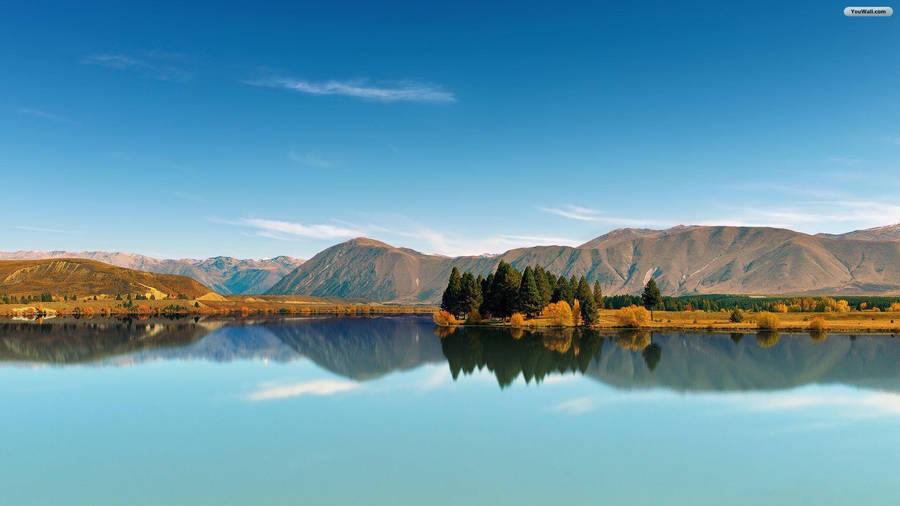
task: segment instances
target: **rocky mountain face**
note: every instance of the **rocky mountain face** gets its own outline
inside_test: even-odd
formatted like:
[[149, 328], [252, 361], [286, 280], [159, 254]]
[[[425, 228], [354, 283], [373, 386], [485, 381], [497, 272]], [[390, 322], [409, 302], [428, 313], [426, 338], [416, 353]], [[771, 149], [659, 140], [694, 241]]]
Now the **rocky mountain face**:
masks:
[[161, 259], [135, 254], [116, 252], [94, 251], [73, 252], [67, 251], [18, 251], [16, 252], [0, 252], [0, 260], [23, 260], [65, 258], [83, 258], [97, 261], [120, 267], [154, 273], [184, 275], [192, 278], [222, 294], [257, 294], [266, 292], [285, 275], [301, 264], [304, 260], [286, 256], [260, 260], [252, 259], [240, 259], [222, 256], [204, 259]]
[[890, 240], [889, 227], [849, 233], [841, 236], [811, 235], [784, 229], [763, 227], [679, 226], [664, 230], [620, 229], [594, 239], [578, 247], [544, 246], [516, 249], [492, 256], [449, 257], [429, 255], [368, 239], [353, 239], [322, 251], [287, 275], [270, 289], [270, 293], [342, 297], [395, 302], [438, 302], [452, 267], [487, 275], [503, 260], [518, 268], [539, 264], [556, 274], [586, 276], [589, 282], [599, 281], [605, 294], [637, 294], [650, 277], [654, 277], [663, 293], [669, 295], [726, 293], [735, 294], [900, 294], [900, 240]]

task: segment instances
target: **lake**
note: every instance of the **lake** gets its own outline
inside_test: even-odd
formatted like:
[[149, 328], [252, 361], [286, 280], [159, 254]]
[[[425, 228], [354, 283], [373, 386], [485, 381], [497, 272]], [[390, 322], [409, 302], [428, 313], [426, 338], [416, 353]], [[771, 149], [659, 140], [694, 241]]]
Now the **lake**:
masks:
[[384, 317], [259, 320], [48, 320], [42, 323], [0, 321], [0, 505], [223, 505], [494, 504], [735, 505], [764, 504], [855, 505], [896, 504], [900, 488], [900, 340], [888, 336], [724, 334], [559, 331], [536, 334], [506, 329], [468, 328], [437, 332], [428, 317]]

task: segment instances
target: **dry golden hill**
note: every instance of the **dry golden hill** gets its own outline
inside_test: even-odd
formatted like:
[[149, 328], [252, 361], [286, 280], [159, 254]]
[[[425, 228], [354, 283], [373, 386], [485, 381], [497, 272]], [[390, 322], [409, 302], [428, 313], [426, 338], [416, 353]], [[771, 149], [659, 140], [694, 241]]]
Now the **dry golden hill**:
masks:
[[61, 259], [0, 261], [0, 294], [21, 296], [49, 293], [55, 296], [71, 295], [84, 296], [103, 295], [110, 296], [132, 294], [152, 295], [157, 298], [182, 294], [190, 298], [197, 298], [213, 291], [187, 276], [151, 273], [118, 267], [91, 260], [71, 258]]

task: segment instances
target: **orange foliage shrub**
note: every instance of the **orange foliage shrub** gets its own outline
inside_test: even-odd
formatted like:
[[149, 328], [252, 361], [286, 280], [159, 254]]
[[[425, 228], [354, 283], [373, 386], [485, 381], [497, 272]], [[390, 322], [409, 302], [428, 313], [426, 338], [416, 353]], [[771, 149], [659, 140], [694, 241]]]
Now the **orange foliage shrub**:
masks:
[[776, 330], [780, 328], [780, 322], [779, 318], [775, 314], [764, 312], [757, 315], [756, 320], [757, 326], [761, 329], [772, 330]]
[[635, 328], [644, 326], [650, 322], [650, 313], [646, 308], [634, 305], [622, 308], [616, 312], [616, 318], [620, 326]]
[[773, 311], [777, 313], [787, 313], [788, 311], [788, 306], [785, 304], [780, 302], [773, 305]]
[[889, 310], [893, 312], [900, 312], [900, 302], [895, 302], [890, 305]]
[[510, 318], [510, 325], [513, 327], [519, 328], [525, 325], [525, 316], [520, 313], [513, 313]]
[[444, 310], [434, 312], [433, 319], [436, 324], [440, 326], [445, 326], [458, 325], [458, 321], [455, 316]]
[[556, 303], [551, 303], [544, 307], [539, 317], [550, 320], [552, 326], [570, 326], [574, 325], [573, 314], [571, 308], [566, 301], [560, 301]]
[[827, 323], [823, 317], [815, 317], [810, 321], [809, 326], [809, 330], [821, 332], [827, 330]]

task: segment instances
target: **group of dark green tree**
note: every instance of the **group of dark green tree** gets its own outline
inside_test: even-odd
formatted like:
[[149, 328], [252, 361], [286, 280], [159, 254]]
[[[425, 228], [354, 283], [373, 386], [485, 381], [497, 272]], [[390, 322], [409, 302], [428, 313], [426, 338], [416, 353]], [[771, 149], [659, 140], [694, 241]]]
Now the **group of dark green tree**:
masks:
[[0, 295], [0, 301], [4, 304], [23, 304], [37, 302], [53, 302], [53, 295], [49, 293], [42, 293], [38, 295], [23, 295], [19, 296], [11, 295]]
[[586, 324], [595, 323], [597, 316], [597, 310], [603, 307], [603, 297], [599, 283], [590, 286], [583, 275], [580, 279], [573, 276], [568, 279], [564, 276], [557, 277], [540, 266], [527, 266], [522, 272], [502, 260], [495, 271], [486, 277], [466, 272], [461, 275], [456, 266], [452, 270], [442, 298], [441, 308], [458, 317], [464, 317], [476, 314], [480, 317], [507, 318], [516, 312], [531, 317], [538, 315], [548, 304], [563, 301], [574, 307], [575, 299], [579, 301], [582, 321]]

